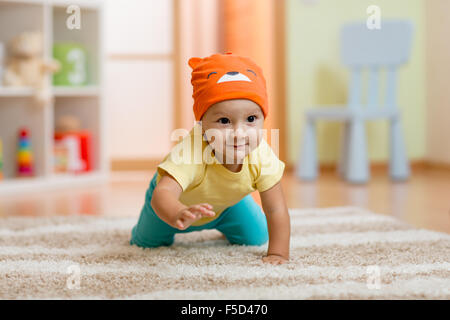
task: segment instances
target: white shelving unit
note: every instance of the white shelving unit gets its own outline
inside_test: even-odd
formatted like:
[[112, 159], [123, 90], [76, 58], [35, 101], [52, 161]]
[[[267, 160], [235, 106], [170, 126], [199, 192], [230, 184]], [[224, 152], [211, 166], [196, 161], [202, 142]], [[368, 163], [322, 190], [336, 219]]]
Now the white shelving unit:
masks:
[[[104, 8], [102, 1], [62, 0], [0, 0], [0, 41], [7, 45], [10, 39], [21, 32], [39, 30], [44, 34], [44, 58], [52, 60], [53, 44], [57, 42], [75, 42], [83, 44], [88, 53], [89, 81], [88, 86], [68, 87], [52, 86], [53, 101], [41, 108], [32, 104], [33, 90], [30, 88], [22, 88], [0, 87], [0, 137], [3, 142], [3, 171], [4, 179], [0, 181], [0, 196], [8, 194], [39, 190], [47, 188], [81, 185], [85, 183], [101, 182], [106, 180], [109, 167], [106, 157], [105, 142], [105, 112], [103, 102], [103, 74], [104, 70], [103, 19]], [[82, 128], [90, 130], [92, 135], [92, 171], [81, 174], [63, 174], [53, 173], [53, 151], [55, 122], [61, 115], [74, 115], [80, 119]], [[31, 178], [16, 178], [16, 162], [18, 131], [21, 127], [29, 128], [31, 135], [31, 142], [34, 159], [35, 176]], [[69, 5], [78, 5], [81, 10], [81, 29], [67, 29], [66, 21], [70, 14], [65, 11]], [[50, 85], [53, 79], [49, 75], [47, 80]]]

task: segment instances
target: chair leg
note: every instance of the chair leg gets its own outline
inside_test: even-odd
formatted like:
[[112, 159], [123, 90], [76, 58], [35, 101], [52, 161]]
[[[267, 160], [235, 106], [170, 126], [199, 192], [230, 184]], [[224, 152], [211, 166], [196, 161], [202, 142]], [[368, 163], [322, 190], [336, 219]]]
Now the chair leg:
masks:
[[346, 179], [346, 175], [348, 171], [348, 163], [349, 155], [348, 157], [349, 147], [349, 141], [350, 137], [349, 134], [350, 130], [350, 126], [348, 121], [343, 122], [343, 131], [341, 137], [341, 146], [339, 162], [338, 167], [338, 172], [339, 176], [343, 179]]
[[390, 125], [390, 161], [389, 165], [390, 175], [393, 180], [405, 180], [409, 178], [410, 174], [409, 162], [407, 158], [406, 153], [403, 136], [402, 134], [400, 118], [396, 118], [391, 120]]
[[347, 175], [346, 176], [348, 181], [352, 183], [366, 183], [369, 179], [368, 157], [367, 152], [366, 142], [366, 138], [365, 121], [362, 119], [351, 119], [350, 122], [349, 139], [350, 137], [349, 146], [349, 155]]
[[302, 146], [301, 147], [301, 155], [300, 153], [297, 175], [298, 177], [304, 180], [315, 180], [317, 177], [317, 158], [316, 135], [315, 124], [313, 120], [307, 119], [305, 123]]

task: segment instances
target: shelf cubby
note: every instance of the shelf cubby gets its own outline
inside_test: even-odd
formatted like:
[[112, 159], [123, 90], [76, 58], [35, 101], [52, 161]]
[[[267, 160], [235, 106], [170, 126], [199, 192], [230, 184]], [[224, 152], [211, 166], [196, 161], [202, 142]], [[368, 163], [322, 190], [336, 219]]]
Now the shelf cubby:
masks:
[[67, 116], [76, 117], [80, 122], [80, 129], [89, 131], [91, 135], [91, 149], [92, 165], [93, 171], [98, 171], [101, 167], [98, 154], [101, 144], [101, 133], [99, 125], [100, 121], [100, 106], [98, 97], [92, 96], [80, 97], [82, 96], [76, 96], [74, 97], [56, 97], [55, 99], [54, 120], [56, 129], [57, 122], [60, 117]]
[[62, 6], [54, 6], [52, 11], [53, 17], [53, 43], [74, 43], [81, 44], [87, 51], [87, 63], [89, 72], [88, 75], [88, 85], [99, 85], [99, 63], [98, 59], [100, 47], [99, 46], [100, 41], [99, 26], [99, 14], [98, 10], [89, 7], [85, 8], [80, 8], [80, 16], [82, 17], [80, 25], [80, 29], [70, 29], [66, 27], [66, 22], [68, 15], [66, 11], [66, 7], [61, 5]]
[[45, 114], [41, 108], [34, 106], [30, 97], [0, 97], [0, 134], [3, 144], [3, 164], [4, 162], [3, 172], [5, 180], [16, 178], [16, 167], [18, 136], [19, 131], [22, 127], [30, 131], [30, 141], [33, 157], [33, 162], [34, 172], [36, 177], [44, 177], [46, 173], [46, 142], [44, 138], [46, 134], [45, 121]]
[[44, 33], [44, 13], [45, 1], [22, 1], [10, 0], [6, 1], [2, 0], [0, 2], [0, 42], [6, 43], [14, 36], [22, 32], [38, 30]]

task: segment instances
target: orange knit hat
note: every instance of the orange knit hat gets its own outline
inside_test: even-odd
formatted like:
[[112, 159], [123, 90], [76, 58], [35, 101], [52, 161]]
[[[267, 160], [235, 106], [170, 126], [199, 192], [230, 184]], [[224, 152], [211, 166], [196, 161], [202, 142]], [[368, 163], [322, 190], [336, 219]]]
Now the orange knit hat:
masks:
[[193, 86], [193, 92], [194, 104], [193, 108], [196, 120], [199, 121], [210, 106], [220, 101], [234, 99], [248, 99], [258, 104], [261, 108], [265, 119], [268, 113], [268, 105], [266, 87], [266, 82], [261, 68], [254, 63], [250, 58], [239, 56], [227, 51], [227, 54], [214, 54], [208, 57], [204, 58], [193, 57], [189, 59], [189, 64], [192, 69], [192, 75], [191, 82]]

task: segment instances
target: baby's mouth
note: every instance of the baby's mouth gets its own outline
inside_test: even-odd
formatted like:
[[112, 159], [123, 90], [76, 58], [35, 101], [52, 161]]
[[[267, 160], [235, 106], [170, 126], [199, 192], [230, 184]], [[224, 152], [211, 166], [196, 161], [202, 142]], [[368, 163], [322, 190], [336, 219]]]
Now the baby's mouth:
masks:
[[244, 148], [249, 144], [243, 144], [239, 145], [228, 145], [228, 147], [233, 147], [235, 149], [239, 150]]

